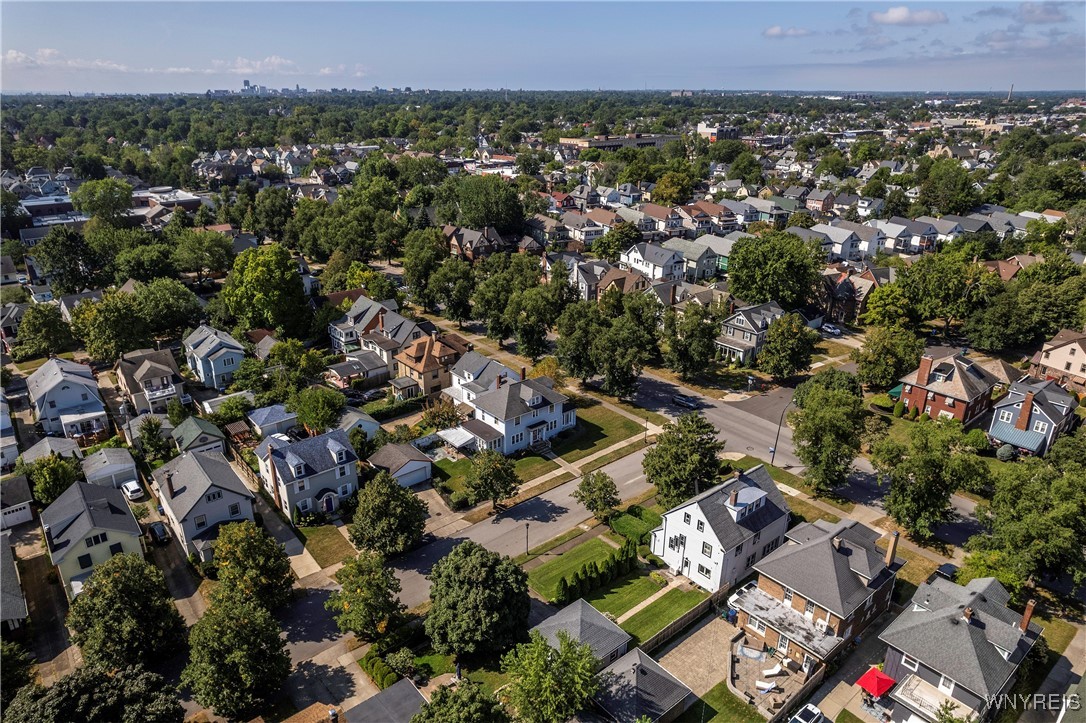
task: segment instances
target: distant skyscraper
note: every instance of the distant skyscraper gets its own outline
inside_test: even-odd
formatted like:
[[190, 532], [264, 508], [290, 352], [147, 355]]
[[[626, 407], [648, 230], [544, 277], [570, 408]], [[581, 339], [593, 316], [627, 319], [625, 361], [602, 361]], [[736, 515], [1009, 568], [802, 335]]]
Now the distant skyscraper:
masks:
[[248, 80], [244, 80], [243, 82], [243, 86], [246, 90], [250, 88], [250, 81]]

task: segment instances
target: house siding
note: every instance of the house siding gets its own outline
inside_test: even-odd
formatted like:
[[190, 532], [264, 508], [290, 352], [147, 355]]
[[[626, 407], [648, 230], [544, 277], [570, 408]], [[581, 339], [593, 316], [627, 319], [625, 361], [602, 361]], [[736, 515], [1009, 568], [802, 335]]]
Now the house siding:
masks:
[[[135, 553], [142, 556], [143, 550], [138, 536], [115, 530], [105, 530], [94, 528], [88, 532], [78, 544], [74, 545], [56, 566], [67, 595], [71, 599], [71, 579], [97, 567], [112, 558], [115, 554], [110, 552], [110, 547], [119, 543], [122, 549], [120, 554]], [[84, 544], [86, 539], [102, 533], [107, 534], [107, 540], [89, 548]], [[91, 561], [91, 567], [85, 569], [80, 566], [79, 558], [84, 555], [90, 555]]]
[[[885, 658], [883, 672], [895, 680], [900, 681], [910, 674], [915, 675], [933, 686], [938, 686], [942, 674], [919, 661], [916, 672], [904, 665], [902, 660], [903, 652], [893, 647], [888, 647]], [[974, 710], [980, 710], [984, 708], [984, 699], [956, 683], [950, 697], [967, 705]], [[897, 701], [895, 708], [893, 721], [898, 722], [908, 720], [909, 716], [907, 710], [901, 711], [905, 714], [898, 718], [898, 710], [908, 708]], [[922, 711], [933, 718], [931, 711]], [[953, 679], [953, 674], [946, 677]]]

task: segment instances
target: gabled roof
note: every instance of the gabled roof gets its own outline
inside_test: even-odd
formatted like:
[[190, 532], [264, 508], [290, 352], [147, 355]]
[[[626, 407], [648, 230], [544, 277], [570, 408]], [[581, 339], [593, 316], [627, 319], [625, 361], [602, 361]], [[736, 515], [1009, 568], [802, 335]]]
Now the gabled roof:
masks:
[[122, 354], [115, 367], [118, 374], [124, 378], [126, 387], [132, 391], [140, 387], [139, 382], [149, 378], [168, 377], [179, 377], [179, 371], [172, 353], [167, 349], [158, 350], [150, 349], [142, 349]]
[[[545, 406], [564, 403], [569, 398], [553, 389], [553, 381], [546, 377], [507, 382], [495, 389], [478, 394], [474, 402], [475, 407], [494, 416], [499, 420], [508, 420]], [[534, 398], [539, 398], [539, 402], [533, 406], [528, 403]]]
[[675, 251], [658, 245], [645, 242], [640, 242], [632, 246], [626, 253], [628, 255], [636, 251], [646, 263], [658, 266], [664, 266], [676, 263], [682, 260], [681, 255]]
[[1024, 397], [1028, 394], [1033, 394], [1032, 402], [1035, 407], [1039, 407], [1046, 417], [1054, 423], [1058, 423], [1074, 412], [1077, 405], [1073, 397], [1054, 380], [1040, 380], [1029, 377], [1025, 377], [1011, 384], [1006, 396], [995, 404], [995, 408], [1012, 407], [1023, 402]]
[[452, 373], [465, 380], [469, 374], [472, 379], [463, 386], [477, 393], [488, 389], [493, 389], [496, 379], [500, 375], [510, 379], [518, 376], [513, 370], [501, 363], [475, 351], [469, 351], [460, 358], [452, 368]]
[[[697, 506], [722, 547], [730, 549], [752, 537], [771, 523], [788, 514], [789, 509], [781, 493], [763, 465], [759, 465], [740, 473], [731, 480], [709, 490], [668, 511], [667, 516], [692, 505]], [[751, 500], [764, 496], [765, 500], [754, 512], [741, 517], [735, 513]], [[733, 491], [737, 493], [737, 504], [735, 508], [730, 507], [729, 499]]]
[[754, 330], [766, 329], [774, 321], [784, 315], [785, 311], [777, 302], [771, 301], [762, 304], [743, 307], [736, 309], [735, 313], [725, 321], [725, 324], [734, 324], [735, 317], [743, 317], [745, 324], [740, 326]]
[[83, 458], [82, 451], [74, 440], [62, 437], [45, 437], [21, 454], [21, 459], [28, 464], [53, 454], [64, 457], [73, 457], [79, 459]]
[[3, 620], [22, 620], [28, 616], [28, 609], [21, 587], [10, 538], [10, 532], [5, 531], [0, 536], [0, 608]]
[[102, 530], [127, 534], [138, 537], [141, 533], [140, 528], [119, 489], [76, 481], [40, 514], [48, 549], [54, 563], [59, 563], [70, 551], [84, 549], [79, 543], [93, 530]]
[[[277, 473], [281, 480], [292, 480], [320, 473], [341, 465], [350, 465], [359, 460], [349, 441], [347, 432], [341, 429], [336, 429], [326, 433], [287, 444], [273, 438], [266, 438], [256, 447], [256, 455], [262, 459], [267, 459], [269, 446], [275, 445], [271, 457], [276, 466]], [[337, 462], [336, 455], [341, 451], [345, 453], [344, 462]], [[302, 474], [296, 474], [295, 469], [299, 465], [302, 469]]]
[[677, 706], [691, 694], [690, 689], [639, 648], [635, 648], [606, 668], [601, 675], [604, 684], [593, 700], [613, 719], [619, 721], [635, 721], [644, 716], [655, 722]]
[[[995, 578], [976, 578], [963, 587], [937, 576], [932, 582], [920, 585], [914, 594], [912, 602], [880, 635], [880, 640], [918, 660], [926, 666], [946, 675], [978, 696], [993, 695], [1001, 691], [1004, 684], [1017, 668], [1039, 636], [1042, 628], [1031, 622], [1026, 633], [1020, 629], [1021, 616], [1006, 607], [1010, 595]], [[1001, 648], [1010, 654], [1006, 660], [997, 648]], [[968, 621], [963, 612], [972, 609]]]
[[919, 379], [919, 368], [911, 372], [900, 380], [903, 384], [915, 385], [944, 396], [964, 401], [971, 401], [991, 392], [1000, 379], [977, 361], [959, 354], [955, 354], [948, 357], [931, 361], [930, 371], [926, 379]]
[[296, 415], [292, 412], [288, 412], [284, 404], [274, 404], [272, 405], [252, 410], [246, 415], [248, 420], [253, 426], [260, 427], [264, 427], [271, 424], [277, 424], [284, 421], [296, 420]]
[[613, 651], [632, 640], [632, 637], [583, 599], [578, 599], [531, 629], [540, 633], [552, 647], [557, 649], [559, 645], [558, 632], [563, 631], [568, 634], [571, 640], [588, 644], [597, 659], [603, 659]]
[[389, 443], [384, 445], [368, 458], [367, 462], [377, 469], [385, 470], [393, 475], [407, 464], [414, 461], [430, 463], [431, 459], [411, 444]]
[[83, 473], [89, 480], [96, 472], [115, 465], [119, 465], [135, 469], [135, 462], [130, 451], [126, 448], [110, 448], [106, 447], [86, 457], [82, 462]]
[[[347, 723], [370, 723], [378, 720], [384, 723], [409, 723], [427, 701], [410, 679], [404, 678], [394, 684], [345, 711], [342, 716]], [[324, 714], [327, 706], [322, 706], [320, 713]]]
[[24, 504], [32, 500], [32, 496], [28, 480], [25, 475], [15, 475], [3, 481], [0, 485], [0, 508], [8, 508]]
[[184, 347], [198, 357], [203, 358], [225, 349], [230, 349], [244, 353], [243, 345], [226, 332], [215, 329], [207, 325], [202, 324], [187, 337], [183, 341]]
[[193, 416], [189, 416], [173, 430], [173, 437], [181, 451], [185, 451], [196, 442], [201, 436], [205, 436], [220, 440], [225, 438], [223, 433], [216, 425], [205, 419]]
[[[211, 489], [217, 488], [252, 500], [254, 496], [234, 470], [221, 452], [186, 452], [156, 469], [153, 476], [159, 488], [161, 503], [172, 511], [175, 519], [182, 522], [196, 505]], [[167, 475], [172, 475], [174, 493], [171, 497], [166, 479]], [[231, 499], [224, 497], [222, 504], [230, 504]]]
[[60, 358], [51, 358], [28, 377], [27, 382], [28, 390], [31, 401], [35, 401], [57, 386], [65, 382], [81, 385], [86, 387], [98, 397], [98, 387], [92, 371], [89, 366]]

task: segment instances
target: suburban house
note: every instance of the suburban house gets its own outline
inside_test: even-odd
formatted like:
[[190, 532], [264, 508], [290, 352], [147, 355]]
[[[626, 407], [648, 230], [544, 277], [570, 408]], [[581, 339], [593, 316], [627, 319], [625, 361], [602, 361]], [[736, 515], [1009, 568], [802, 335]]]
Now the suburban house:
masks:
[[119, 387], [129, 399], [137, 415], [150, 411], [156, 413], [165, 412], [168, 404], [172, 399], [179, 399], [183, 394], [183, 381], [172, 353], [169, 349], [158, 350], [142, 349], [123, 354], [115, 366]]
[[339, 354], [360, 350], [359, 338], [376, 328], [379, 316], [389, 310], [396, 310], [398, 306], [395, 301], [391, 300], [380, 302], [361, 295], [354, 302], [346, 314], [329, 325], [329, 335], [333, 350]]
[[173, 431], [173, 439], [179, 452], [225, 452], [225, 436], [220, 428], [205, 418], [190, 416], [180, 423]]
[[677, 718], [693, 704], [696, 698], [690, 689], [640, 648], [634, 648], [603, 670], [601, 674], [602, 686], [592, 699], [595, 706], [599, 708], [608, 719], [621, 723], [646, 720], [652, 723], [669, 723]]
[[930, 225], [936, 231], [936, 241], [940, 243], [946, 243], [951, 241], [964, 234], [964, 230], [961, 224], [951, 218], [938, 218], [931, 216], [918, 216], [916, 221]]
[[477, 450], [493, 449], [507, 455], [529, 447], [536, 448], [548, 445], [551, 438], [576, 425], [576, 412], [566, 396], [553, 389], [553, 382], [548, 376], [529, 379], [510, 380], [509, 376], [496, 371], [488, 375], [493, 380], [490, 386], [480, 391], [461, 386], [465, 398], [460, 400], [473, 410], [472, 417], [454, 430], [460, 434], [452, 443], [458, 447], [472, 442]]
[[26, 475], [17, 475], [0, 482], [0, 530], [6, 530], [16, 525], [31, 521], [33, 517], [31, 508], [32, 492]]
[[284, 433], [297, 425], [297, 417], [295, 413], [289, 412], [283, 404], [274, 404], [262, 408], [254, 409], [247, 413], [246, 418], [255, 435], [261, 439], [265, 438], [273, 434]]
[[84, 476], [88, 483], [119, 488], [126, 482], [139, 480], [135, 461], [130, 451], [125, 448], [104, 448], [86, 457], [81, 463]]
[[914, 220], [898, 216], [894, 216], [889, 219], [889, 223], [903, 226], [909, 232], [909, 248], [913, 253], [933, 250], [939, 233], [932, 224], [919, 220]]
[[654, 555], [660, 556], [673, 572], [683, 575], [710, 592], [731, 586], [748, 574], [756, 562], [771, 553], [784, 542], [788, 524], [788, 508], [781, 493], [763, 465], [758, 465], [664, 513], [663, 524], [651, 532], [651, 548]]
[[701, 241], [704, 236], [694, 241], [677, 238], [670, 239], [663, 243], [662, 248], [681, 254], [684, 264], [684, 278], [688, 281], [695, 281], [710, 278], [716, 275], [719, 269], [717, 255], [711, 247]]
[[477, 395], [494, 388], [497, 378], [501, 376], [507, 380], [517, 378], [519, 374], [499, 362], [474, 351], [469, 351], [461, 357], [451, 369], [451, 385], [442, 391], [456, 403], [471, 403]]
[[436, 327], [429, 322], [418, 323], [395, 312], [387, 309], [378, 313], [376, 328], [359, 337], [361, 349], [373, 353], [385, 363], [390, 377], [394, 378], [398, 375], [397, 364], [394, 357], [410, 343], [436, 331]]
[[997, 376], [974, 360], [962, 354], [956, 354], [937, 360], [928, 355], [921, 356], [919, 368], [900, 379], [903, 384], [901, 398], [908, 410], [916, 408], [934, 418], [953, 418], [967, 425], [989, 410], [992, 405], [992, 392], [1001, 381]]
[[1042, 349], [1032, 357], [1029, 371], [1031, 376], [1053, 380], [1062, 385], [1080, 392], [1086, 392], [1086, 332], [1068, 329], [1062, 329], [1051, 339], [1043, 344]]
[[591, 218], [580, 213], [570, 211], [563, 214], [561, 222], [568, 231], [568, 236], [571, 241], [578, 242], [582, 248], [590, 248], [595, 241], [606, 233], [606, 229]]
[[620, 257], [620, 267], [624, 270], [631, 270], [642, 274], [651, 280], [677, 280], [682, 278], [684, 274], [685, 262], [682, 255], [678, 252], [652, 243], [642, 242], [634, 245], [622, 253]]
[[[344, 711], [341, 718], [347, 723], [369, 723], [373, 721], [382, 721], [382, 723], [410, 723], [428, 701], [410, 678], [402, 678], [387, 688]], [[316, 702], [313, 716], [327, 716], [328, 706]], [[305, 715], [307, 708], [297, 715]]]
[[408, 487], [428, 481], [432, 475], [431, 465], [432, 461], [429, 457], [411, 444], [401, 443], [387, 443], [380, 448], [366, 460], [374, 469], [388, 472], [402, 487]]
[[733, 604], [738, 610], [737, 626], [750, 638], [776, 650], [776, 656], [783, 660], [791, 659], [807, 672], [836, 656], [875, 619], [889, 608], [897, 573], [906, 562], [895, 556], [898, 537], [895, 532], [885, 553], [875, 545], [881, 534], [852, 520], [844, 519], [835, 523], [822, 520], [798, 525], [787, 532], [789, 542], [753, 565], [759, 574], [757, 587], [743, 590]]
[[1058, 436], [1070, 429], [1075, 420], [1077, 403], [1074, 397], [1052, 380], [1039, 380], [1027, 377], [1010, 384], [1007, 395], [995, 403], [991, 422], [988, 431], [989, 438], [994, 445], [1010, 444], [1022, 452], [1027, 454], [1044, 455]]
[[427, 396], [438, 393], [451, 383], [451, 369], [461, 356], [472, 348], [471, 344], [462, 338], [454, 334], [437, 335], [436, 332], [413, 341], [394, 357], [400, 375], [416, 382], [418, 395]]
[[697, 242], [708, 246], [712, 252], [716, 255], [717, 261], [717, 272], [724, 275], [728, 270], [728, 261], [731, 254], [735, 242], [742, 238], [751, 236], [742, 232], [732, 231], [725, 236], [721, 236], [713, 234], [708, 234], [698, 238]]
[[16, 633], [23, 625], [29, 614], [28, 609], [21, 585], [21, 581], [15, 561], [14, 551], [10, 538], [10, 533], [4, 532], [0, 537], [0, 619], [4, 634]]
[[336, 510], [341, 499], [348, 497], [358, 490], [357, 457], [344, 430], [337, 429], [317, 436], [294, 442], [282, 435], [275, 435], [264, 440], [257, 446], [256, 452], [264, 487], [273, 497], [276, 505], [293, 521], [296, 513], [305, 514], [318, 511], [330, 513]]
[[184, 355], [189, 367], [203, 385], [211, 388], [224, 389], [230, 382], [241, 361], [245, 356], [245, 349], [242, 344], [228, 334], [206, 325], [202, 325], [183, 340]]
[[496, 229], [489, 226], [480, 231], [468, 228], [446, 225], [441, 229], [448, 242], [450, 255], [459, 257], [470, 262], [483, 258], [501, 250], [505, 244]]
[[55, 454], [62, 457], [69, 457], [79, 459], [83, 459], [83, 454], [78, 444], [73, 440], [67, 438], [53, 437], [45, 437], [22, 453], [19, 458], [26, 464], [31, 464], [42, 458]]
[[68, 597], [72, 599], [80, 593], [84, 583], [96, 566], [119, 554], [133, 553], [142, 555], [141, 530], [120, 489], [76, 481], [40, 514], [47, 551]]
[[714, 225], [712, 216], [704, 210], [694, 205], [676, 206], [673, 210], [680, 215], [682, 226], [686, 235], [691, 237], [695, 237], [712, 232]]
[[63, 320], [70, 324], [72, 320], [72, 313], [79, 304], [85, 301], [91, 303], [95, 303], [100, 302], [103, 298], [103, 292], [100, 290], [90, 290], [79, 293], [63, 296], [59, 299], [59, 307]]
[[[373, 439], [380, 427], [380, 423], [371, 416], [359, 408], [348, 405], [344, 409], [337, 424], [335, 425], [334, 429], [340, 429], [349, 435], [352, 430], [357, 428], [362, 430], [367, 439]], [[331, 428], [325, 431], [332, 431], [333, 428]]]
[[531, 629], [537, 632], [553, 647], [557, 649], [560, 642], [557, 634], [564, 631], [571, 640], [589, 645], [595, 658], [599, 661], [598, 667], [604, 667], [626, 654], [632, 637], [616, 624], [583, 599], [577, 599]]
[[739, 308], [722, 323], [722, 335], [716, 338], [716, 345], [722, 349], [729, 359], [746, 366], [752, 365], [764, 343], [765, 335], [771, 323], [783, 316], [785, 312], [781, 306], [775, 302], [766, 303]]
[[106, 431], [109, 425], [106, 410], [101, 399], [97, 382], [90, 367], [60, 358], [51, 358], [27, 379], [29, 398], [35, 412], [35, 417], [47, 435], [62, 435], [80, 442], [86, 440], [88, 444], [100, 434]]
[[558, 244], [568, 239], [568, 232], [562, 222], [543, 214], [536, 214], [526, 220], [525, 224], [531, 237], [545, 246], [550, 246]]
[[0, 310], [0, 341], [2, 341], [4, 350], [10, 353], [17, 342], [18, 330], [24, 315], [31, 304], [8, 302]]
[[585, 183], [577, 186], [570, 192], [569, 196], [573, 201], [575, 206], [579, 209], [583, 211], [600, 204], [600, 195], [595, 189]]
[[826, 214], [832, 212], [835, 196], [831, 190], [818, 190], [816, 189], [807, 195], [804, 202], [806, 209], [816, 214]]
[[891, 722], [937, 721], [940, 708], [949, 703], [954, 717], [969, 720], [987, 720], [994, 711], [989, 702], [1010, 692], [1017, 681], [1019, 668], [1043, 631], [1031, 620], [1035, 603], [1031, 600], [1021, 616], [1007, 607], [1010, 595], [995, 578], [976, 578], [963, 587], [938, 576], [917, 588], [909, 606], [889, 624], [878, 638], [888, 645], [882, 671], [897, 682], [890, 695], [894, 702]]
[[683, 231], [683, 217], [674, 209], [651, 203], [643, 203], [639, 209], [652, 224], [651, 230], [656, 234], [671, 237], [681, 235]]
[[861, 257], [859, 237], [852, 230], [839, 226], [834, 226], [823, 223], [818, 223], [809, 230], [823, 234], [829, 239], [830, 245], [829, 249], [831, 257], [848, 260], [857, 260]]
[[186, 452], [163, 465], [153, 473], [154, 485], [169, 525], [186, 554], [195, 554], [203, 561], [209, 561], [213, 558], [212, 543], [217, 537], [220, 524], [254, 519], [253, 508], [254, 495], [220, 452]]
[[643, 198], [643, 192], [636, 184], [628, 183], [622, 183], [617, 188], [619, 198], [618, 203], [623, 206], [631, 206], [641, 203]]
[[388, 380], [390, 374], [388, 366], [384, 359], [379, 355], [369, 351], [355, 352], [348, 353], [344, 361], [333, 364], [327, 367], [324, 376], [326, 381], [338, 388], [345, 389], [353, 386], [355, 381], [362, 381], [365, 386], [375, 386]]
[[19, 455], [17, 442], [14, 427], [10, 415], [10, 408], [6, 397], [0, 396], [0, 469], [6, 470], [14, 466]]

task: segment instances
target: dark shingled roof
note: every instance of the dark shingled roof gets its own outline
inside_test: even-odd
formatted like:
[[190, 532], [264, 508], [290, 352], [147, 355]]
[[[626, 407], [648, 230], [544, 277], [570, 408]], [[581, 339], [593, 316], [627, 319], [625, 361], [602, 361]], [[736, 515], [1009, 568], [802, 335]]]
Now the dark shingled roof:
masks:
[[[268, 445], [276, 445], [272, 455], [280, 480], [289, 481], [296, 479], [294, 467], [300, 465], [304, 467], [302, 476], [309, 476], [323, 472], [343, 464], [353, 464], [358, 459], [349, 441], [347, 432], [337, 429], [314, 437], [310, 437], [287, 445], [278, 440], [267, 438], [260, 443], [256, 450], [257, 456], [265, 460], [268, 456]], [[344, 462], [337, 462], [335, 454], [340, 451], [345, 452]]]
[[[474, 401], [476, 407], [504, 421], [520, 416], [539, 408], [553, 404], [561, 404], [569, 398], [552, 388], [553, 381], [546, 377], [508, 382], [493, 390], [479, 394]], [[530, 407], [529, 402], [535, 396], [541, 400], [535, 405]]]
[[387, 470], [390, 474], [394, 474], [410, 461], [431, 462], [430, 458], [410, 444], [388, 443], [376, 451], [367, 461], [374, 467], [378, 469]]
[[140, 528], [119, 489], [76, 481], [41, 513], [41, 520], [46, 533], [46, 544], [54, 562], [58, 564], [71, 549], [79, 550], [82, 546], [78, 545], [89, 532], [96, 529], [124, 533], [139, 537], [141, 533]]
[[0, 508], [10, 508], [31, 501], [32, 497], [29, 483], [26, 475], [17, 475], [3, 481], [2, 485], [0, 485]]
[[409, 723], [413, 716], [417, 714], [426, 700], [410, 680], [404, 678], [382, 691], [344, 712], [343, 719], [349, 723]]
[[575, 641], [588, 644], [597, 659], [605, 659], [613, 651], [630, 641], [632, 637], [583, 599], [579, 599], [531, 629], [539, 632], [551, 646], [557, 648], [559, 644], [558, 631], [565, 631]]
[[[724, 484], [709, 490], [668, 512], [670, 513], [692, 504], [697, 505], [723, 548], [730, 549], [752, 537], [771, 523], [788, 513], [788, 507], [781, 493], [763, 465], [757, 465]], [[760, 508], [738, 520], [734, 519], [726, 504], [733, 490], [739, 493], [739, 503], [744, 502], [744, 496], [755, 496], [764, 491], [766, 499]]]
[[[152, 473], [162, 496], [162, 504], [170, 509], [177, 520], [184, 520], [192, 509], [211, 488], [216, 487], [246, 498], [253, 499], [253, 493], [248, 489], [221, 452], [187, 452], [160, 467]], [[169, 495], [166, 476], [173, 473], [174, 496]], [[229, 504], [229, 498], [221, 504]]]
[[594, 696], [594, 700], [613, 720], [625, 722], [634, 721], [645, 715], [653, 722], [661, 718], [691, 695], [691, 690], [639, 648], [635, 648], [606, 668], [601, 675], [606, 685]]
[[28, 613], [26, 602], [21, 587], [10, 540], [10, 533], [4, 532], [0, 537], [0, 610], [3, 620], [21, 620], [27, 617]]

